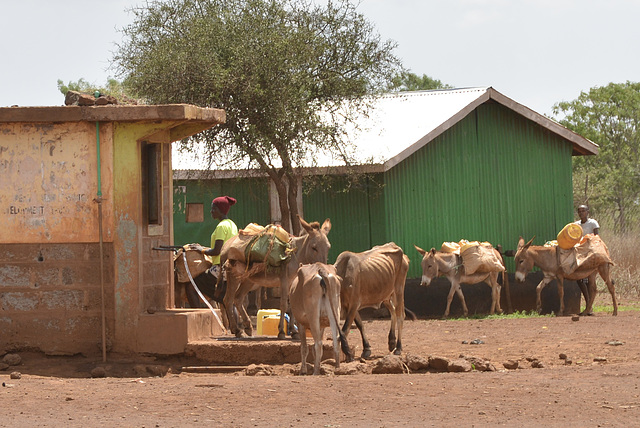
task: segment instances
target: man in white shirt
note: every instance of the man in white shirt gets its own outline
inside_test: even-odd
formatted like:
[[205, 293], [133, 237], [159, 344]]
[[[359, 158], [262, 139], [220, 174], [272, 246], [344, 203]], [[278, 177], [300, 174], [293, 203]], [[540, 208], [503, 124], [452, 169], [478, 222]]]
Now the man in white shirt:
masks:
[[[582, 228], [582, 236], [589, 234], [599, 235], [599, 223], [594, 219], [588, 217], [589, 209], [587, 205], [578, 205], [577, 212], [580, 219], [574, 223], [579, 224]], [[590, 287], [589, 278], [584, 278], [576, 281], [580, 289], [586, 300], [588, 297], [589, 292], [595, 292], [595, 287]], [[593, 315], [594, 312], [586, 314], [587, 315]]]
[[580, 205], [577, 209], [578, 215], [580, 219], [574, 223], [579, 224], [582, 228], [583, 231], [582, 235], [591, 234], [599, 235], [599, 223], [594, 219], [589, 217], [589, 209], [587, 205]]

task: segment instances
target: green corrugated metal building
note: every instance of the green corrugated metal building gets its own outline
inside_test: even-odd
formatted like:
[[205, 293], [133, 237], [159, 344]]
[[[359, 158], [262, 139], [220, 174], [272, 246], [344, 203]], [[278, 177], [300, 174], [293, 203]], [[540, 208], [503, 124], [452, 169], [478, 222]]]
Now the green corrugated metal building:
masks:
[[[505, 249], [515, 249], [519, 235], [528, 238], [535, 236], [537, 244], [554, 238], [565, 224], [573, 220], [572, 193], [572, 156], [597, 154], [597, 145], [488, 87], [438, 91], [407, 92], [382, 97], [370, 117], [373, 122], [370, 131], [354, 138], [354, 144], [362, 148], [362, 157], [377, 157], [379, 161], [367, 167], [372, 173], [354, 189], [347, 192], [326, 191], [318, 188], [304, 194], [301, 201], [304, 218], [309, 221], [332, 220], [330, 263], [344, 250], [361, 251], [392, 240], [403, 248], [412, 261], [408, 278], [420, 277], [419, 255], [413, 246], [440, 248], [442, 242], [462, 239], [488, 241]], [[175, 171], [174, 176], [174, 235], [176, 244], [198, 241], [205, 244], [214, 226], [208, 212], [212, 197], [222, 194], [230, 194], [242, 201], [234, 207], [232, 217], [241, 228], [249, 222], [271, 223], [269, 183], [266, 178], [248, 177], [248, 171], [219, 173], [204, 171], [196, 173], [197, 179], [185, 179], [195, 171]], [[201, 222], [185, 222], [186, 202], [204, 204], [205, 219]], [[336, 167], [334, 180], [341, 181], [340, 168]]]

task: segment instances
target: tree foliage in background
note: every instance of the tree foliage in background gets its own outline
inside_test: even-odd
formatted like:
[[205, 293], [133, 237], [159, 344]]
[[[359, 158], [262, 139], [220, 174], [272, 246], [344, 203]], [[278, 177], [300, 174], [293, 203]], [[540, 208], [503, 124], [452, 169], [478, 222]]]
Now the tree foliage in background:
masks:
[[389, 88], [390, 91], [414, 91], [425, 90], [448, 89], [452, 89], [453, 87], [447, 84], [442, 83], [440, 80], [434, 79], [424, 74], [420, 76], [409, 71], [402, 71], [393, 78]]
[[611, 83], [604, 87], [595, 87], [586, 92], [582, 92], [576, 101], [557, 103], [553, 109], [554, 115], [563, 114], [565, 118], [560, 121], [563, 125], [598, 144], [600, 148], [598, 155], [575, 157], [573, 161], [574, 179], [574, 198], [576, 203], [588, 203], [596, 213], [613, 213], [615, 232], [628, 233], [640, 220], [640, 83], [627, 82], [622, 84]]
[[[186, 103], [224, 109], [227, 115], [227, 122], [200, 135], [206, 149], [208, 166], [259, 168], [273, 180], [279, 196], [282, 225], [297, 234], [299, 230], [296, 199], [300, 177], [298, 168], [307, 165], [309, 157], [319, 153], [330, 154], [348, 165], [353, 159], [353, 152], [344, 140], [345, 125], [370, 107], [370, 95], [383, 91], [400, 68], [399, 61], [394, 55], [395, 43], [382, 40], [372, 24], [347, 0], [332, 2], [319, 7], [308, 0], [169, 0], [162, 2], [149, 2], [132, 10], [135, 16], [134, 23], [122, 29], [124, 40], [115, 53], [113, 61], [119, 73], [132, 88], [151, 103]], [[187, 142], [182, 142], [183, 150], [192, 146]]]
[[97, 91], [104, 95], [110, 95], [117, 99], [120, 104], [139, 104], [138, 100], [131, 96], [131, 92], [124, 83], [112, 78], [108, 79], [106, 85], [100, 86], [89, 82], [83, 78], [81, 78], [76, 81], [69, 81], [65, 86], [63, 80], [58, 79], [57, 84], [58, 89], [65, 97], [69, 90], [84, 93], [93, 94]]

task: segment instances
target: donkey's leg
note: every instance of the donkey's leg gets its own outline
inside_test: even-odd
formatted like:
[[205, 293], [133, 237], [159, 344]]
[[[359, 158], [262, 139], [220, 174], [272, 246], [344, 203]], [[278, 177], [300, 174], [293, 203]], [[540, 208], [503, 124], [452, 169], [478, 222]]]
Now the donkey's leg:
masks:
[[[356, 311], [353, 319], [361, 335], [362, 343], [363, 350], [361, 354], [361, 358], [369, 358], [371, 355], [371, 347], [364, 330], [364, 326], [362, 320], [358, 311]], [[347, 326], [346, 321], [343, 329]], [[350, 323], [349, 326], [350, 329]]]
[[558, 295], [560, 303], [560, 308], [558, 313], [557, 316], [563, 316], [565, 311], [563, 310], [565, 309], [564, 302], [564, 294], [563, 279], [562, 277], [558, 277], [556, 282], [557, 282]]
[[[617, 316], [618, 307], [615, 290], [615, 282], [611, 279], [610, 274], [610, 266], [607, 262], [606, 264], [602, 265], [598, 270], [601, 276], [605, 282], [610, 293], [612, 298], [613, 310], [612, 316]], [[595, 283], [595, 274], [594, 276], [594, 285]]]
[[542, 308], [541, 307], [541, 292], [550, 281], [552, 279], [545, 277], [544, 277], [536, 287], [536, 309], [538, 313], [541, 313]]
[[463, 314], [466, 318], [468, 315], [468, 310], [464, 296], [461, 287], [461, 285], [458, 281], [456, 284], [456, 293], [461, 302], [463, 309]]
[[388, 348], [390, 352], [393, 352], [396, 348], [397, 339], [396, 335], [397, 317], [396, 307], [391, 300], [388, 300], [383, 302], [383, 303], [388, 310], [390, 314], [391, 319], [391, 323], [389, 332], [388, 337]]
[[233, 272], [234, 271], [229, 271], [227, 277], [227, 289], [223, 300], [224, 308], [226, 312], [226, 317], [229, 325], [229, 329], [231, 333], [241, 338], [242, 334], [238, 327], [236, 317], [234, 316], [234, 312], [236, 296], [237, 291], [240, 284], [238, 279]]
[[447, 318], [449, 316], [450, 308], [451, 303], [455, 292], [456, 292], [456, 285], [455, 280], [450, 280], [451, 286], [449, 292], [447, 296], [447, 301], [446, 308], [444, 313], [443, 318]]

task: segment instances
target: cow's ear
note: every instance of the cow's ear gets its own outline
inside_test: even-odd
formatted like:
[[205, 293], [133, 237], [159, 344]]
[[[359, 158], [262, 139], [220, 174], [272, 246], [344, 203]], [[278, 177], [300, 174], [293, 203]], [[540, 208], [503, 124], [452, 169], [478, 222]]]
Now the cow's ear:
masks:
[[331, 222], [329, 218], [327, 218], [323, 223], [321, 228], [322, 232], [326, 235], [328, 235], [331, 229]]
[[414, 246], [419, 253], [424, 256], [426, 253], [426, 251], [414, 244]]

